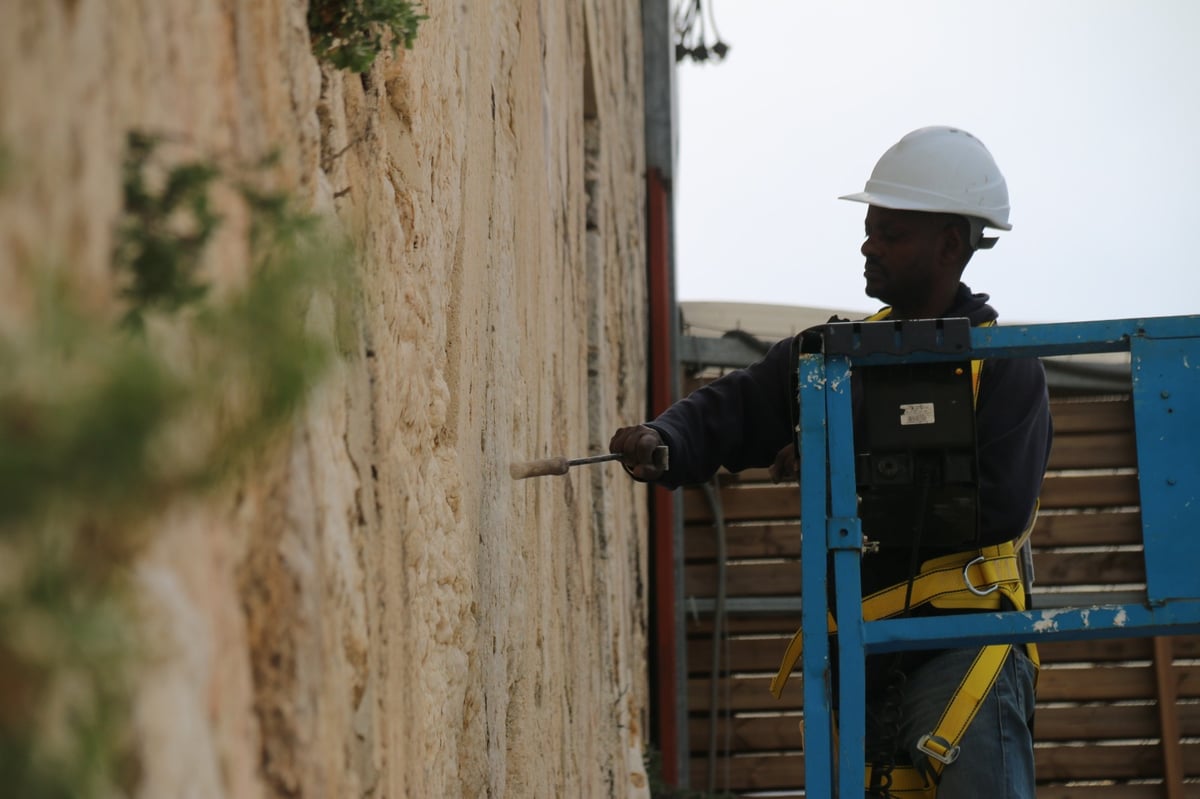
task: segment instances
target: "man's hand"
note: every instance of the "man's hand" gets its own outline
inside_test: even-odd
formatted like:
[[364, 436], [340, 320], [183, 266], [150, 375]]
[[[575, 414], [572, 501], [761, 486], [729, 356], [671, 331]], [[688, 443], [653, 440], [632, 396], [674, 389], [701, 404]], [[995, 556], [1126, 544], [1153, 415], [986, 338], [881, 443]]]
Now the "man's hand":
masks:
[[634, 477], [640, 480], [651, 481], [658, 479], [663, 473], [663, 468], [653, 464], [654, 450], [664, 444], [658, 432], [644, 425], [619, 428], [610, 441], [609, 452], [623, 454], [622, 462]]
[[773, 482], [777, 484], [787, 480], [792, 480], [798, 477], [799, 462], [795, 442], [782, 449], [778, 452], [774, 462], [768, 471]]

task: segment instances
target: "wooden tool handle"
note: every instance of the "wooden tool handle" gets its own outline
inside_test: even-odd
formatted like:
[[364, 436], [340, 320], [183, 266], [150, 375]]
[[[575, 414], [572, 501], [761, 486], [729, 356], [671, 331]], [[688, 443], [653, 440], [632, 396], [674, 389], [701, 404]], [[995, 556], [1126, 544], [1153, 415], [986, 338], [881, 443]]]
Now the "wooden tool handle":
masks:
[[559, 456], [545, 459], [510, 464], [510, 475], [513, 480], [519, 480], [537, 476], [554, 475], [565, 475], [569, 469], [568, 458]]

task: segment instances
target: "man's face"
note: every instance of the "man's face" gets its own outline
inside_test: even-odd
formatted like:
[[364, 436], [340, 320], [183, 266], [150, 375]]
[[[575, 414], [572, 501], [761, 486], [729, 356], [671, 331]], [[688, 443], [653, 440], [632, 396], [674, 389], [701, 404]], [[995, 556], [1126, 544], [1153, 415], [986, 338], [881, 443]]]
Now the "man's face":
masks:
[[865, 294], [897, 308], [921, 307], [928, 299], [939, 282], [947, 279], [944, 261], [941, 257], [947, 220], [944, 215], [910, 211], [891, 210], [871, 205], [868, 209], [865, 221], [865, 239], [860, 250], [865, 258]]

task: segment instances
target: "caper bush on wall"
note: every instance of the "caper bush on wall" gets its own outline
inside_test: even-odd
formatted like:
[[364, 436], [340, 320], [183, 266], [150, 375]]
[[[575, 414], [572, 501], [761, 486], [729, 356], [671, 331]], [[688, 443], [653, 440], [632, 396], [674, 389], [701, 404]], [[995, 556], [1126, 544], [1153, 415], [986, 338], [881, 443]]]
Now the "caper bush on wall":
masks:
[[367, 73], [385, 45], [385, 37], [389, 37], [393, 52], [401, 43], [407, 50], [412, 48], [420, 22], [429, 17], [419, 12], [419, 5], [405, 0], [311, 0], [308, 13], [308, 23], [314, 55], [335, 67], [357, 73]]

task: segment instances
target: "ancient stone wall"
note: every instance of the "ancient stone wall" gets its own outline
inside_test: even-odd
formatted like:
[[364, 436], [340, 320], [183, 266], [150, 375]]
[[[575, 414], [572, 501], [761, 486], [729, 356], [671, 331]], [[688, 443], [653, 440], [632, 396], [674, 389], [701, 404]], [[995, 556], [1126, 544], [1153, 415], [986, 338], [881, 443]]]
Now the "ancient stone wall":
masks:
[[[308, 207], [336, 220], [355, 243], [360, 302], [349, 350], [333, 365], [285, 438], [215, 492], [174, 501], [148, 522], [152, 535], [134, 570], [144, 633], [154, 646], [138, 665], [135, 722], [139, 795], [150, 797], [572, 797], [644, 795], [642, 754], [647, 712], [645, 495], [612, 464], [518, 483], [507, 476], [511, 460], [602, 451], [614, 427], [642, 418], [645, 392], [643, 151], [640, 9], [635, 0], [481, 0], [427, 4], [413, 49], [385, 52], [363, 76], [321, 64], [312, 54], [303, 0], [1, 0], [0, 13], [0, 140], [7, 162], [0, 203], [0, 332], [18, 331], [34, 305], [36, 265], [55, 264], [86, 303], [103, 315], [117, 303], [113, 227], [121, 207], [121, 157], [129, 130], [157, 133], [179, 154], [250, 164], [277, 150], [274, 180]], [[251, 267], [235, 233], [248, 222], [228, 203], [206, 276], [218, 287], [236, 287]]]

